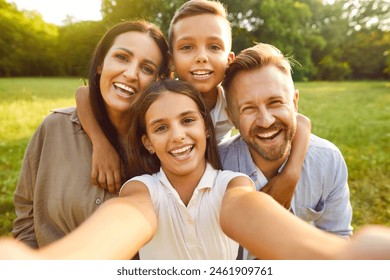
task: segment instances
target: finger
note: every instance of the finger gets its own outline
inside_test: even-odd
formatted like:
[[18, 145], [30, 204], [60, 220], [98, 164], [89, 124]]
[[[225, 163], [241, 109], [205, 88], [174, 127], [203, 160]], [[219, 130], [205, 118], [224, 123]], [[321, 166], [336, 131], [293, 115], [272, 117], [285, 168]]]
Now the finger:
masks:
[[102, 189], [107, 189], [106, 177], [104, 173], [99, 173], [98, 177], [98, 181], [99, 187], [104, 188]]
[[108, 191], [112, 193], [115, 192], [115, 184], [114, 175], [112, 173], [108, 173], [106, 176], [107, 187]]
[[97, 185], [95, 186], [99, 186], [98, 177], [98, 173], [96, 169], [94, 167], [92, 170], [91, 176], [91, 180], [92, 184]]
[[116, 170], [117, 171], [114, 171], [115, 187], [116, 192], [119, 192], [122, 184], [121, 179], [121, 175], [120, 171]]

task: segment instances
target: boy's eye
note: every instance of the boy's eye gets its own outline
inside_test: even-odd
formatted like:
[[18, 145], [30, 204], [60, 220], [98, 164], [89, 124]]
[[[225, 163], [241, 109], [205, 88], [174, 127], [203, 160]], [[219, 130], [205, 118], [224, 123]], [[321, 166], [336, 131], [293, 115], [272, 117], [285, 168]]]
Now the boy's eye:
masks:
[[181, 46], [179, 49], [184, 51], [192, 49], [193, 48], [189, 45], [183, 45], [185, 46]]
[[219, 45], [212, 45], [211, 44], [210, 49], [214, 51], [218, 51], [222, 49]]

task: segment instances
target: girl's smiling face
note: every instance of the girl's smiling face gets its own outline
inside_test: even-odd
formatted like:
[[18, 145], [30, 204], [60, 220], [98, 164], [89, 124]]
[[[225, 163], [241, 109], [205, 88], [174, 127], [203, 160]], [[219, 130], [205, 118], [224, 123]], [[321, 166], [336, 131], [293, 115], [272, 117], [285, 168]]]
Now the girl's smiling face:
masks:
[[205, 154], [206, 150], [206, 129], [204, 121], [197, 105], [192, 99], [187, 96], [173, 92], [164, 91], [148, 109], [145, 116], [146, 130], [146, 134], [142, 136], [142, 141], [147, 150], [155, 152], [161, 163], [161, 166], [168, 178], [175, 176], [195, 176], [200, 178], [205, 170], [206, 164]]

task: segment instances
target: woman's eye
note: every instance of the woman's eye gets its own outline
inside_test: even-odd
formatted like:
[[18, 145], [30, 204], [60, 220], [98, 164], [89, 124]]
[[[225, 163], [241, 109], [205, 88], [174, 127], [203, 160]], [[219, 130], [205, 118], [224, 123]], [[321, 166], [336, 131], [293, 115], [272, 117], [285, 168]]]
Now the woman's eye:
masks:
[[121, 54], [117, 54], [116, 57], [118, 60], [123, 61], [128, 61], [127, 57], [126, 56]]
[[155, 73], [154, 69], [148, 66], [143, 66], [142, 69], [143, 72], [149, 75], [153, 75]]

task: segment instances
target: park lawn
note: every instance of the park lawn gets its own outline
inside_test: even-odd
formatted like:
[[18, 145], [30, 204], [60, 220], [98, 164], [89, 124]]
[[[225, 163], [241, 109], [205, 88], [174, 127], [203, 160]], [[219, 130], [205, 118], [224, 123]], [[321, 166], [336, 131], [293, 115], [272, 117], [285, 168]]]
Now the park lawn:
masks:
[[[390, 96], [390, 82], [382, 81], [361, 81], [357, 82], [319, 82], [297, 83], [296, 87], [300, 92], [299, 111], [311, 118], [313, 133], [331, 141], [339, 147], [344, 156], [348, 166], [349, 174], [349, 182], [353, 212], [353, 226], [357, 229], [366, 224], [382, 224], [390, 226], [390, 155]], [[35, 130], [52, 108], [75, 106], [74, 93], [76, 88], [84, 83], [79, 78], [0, 78], [0, 146], [0, 235], [9, 235], [15, 215], [13, 205], [13, 194], [17, 181], [22, 159], [27, 143]]]

